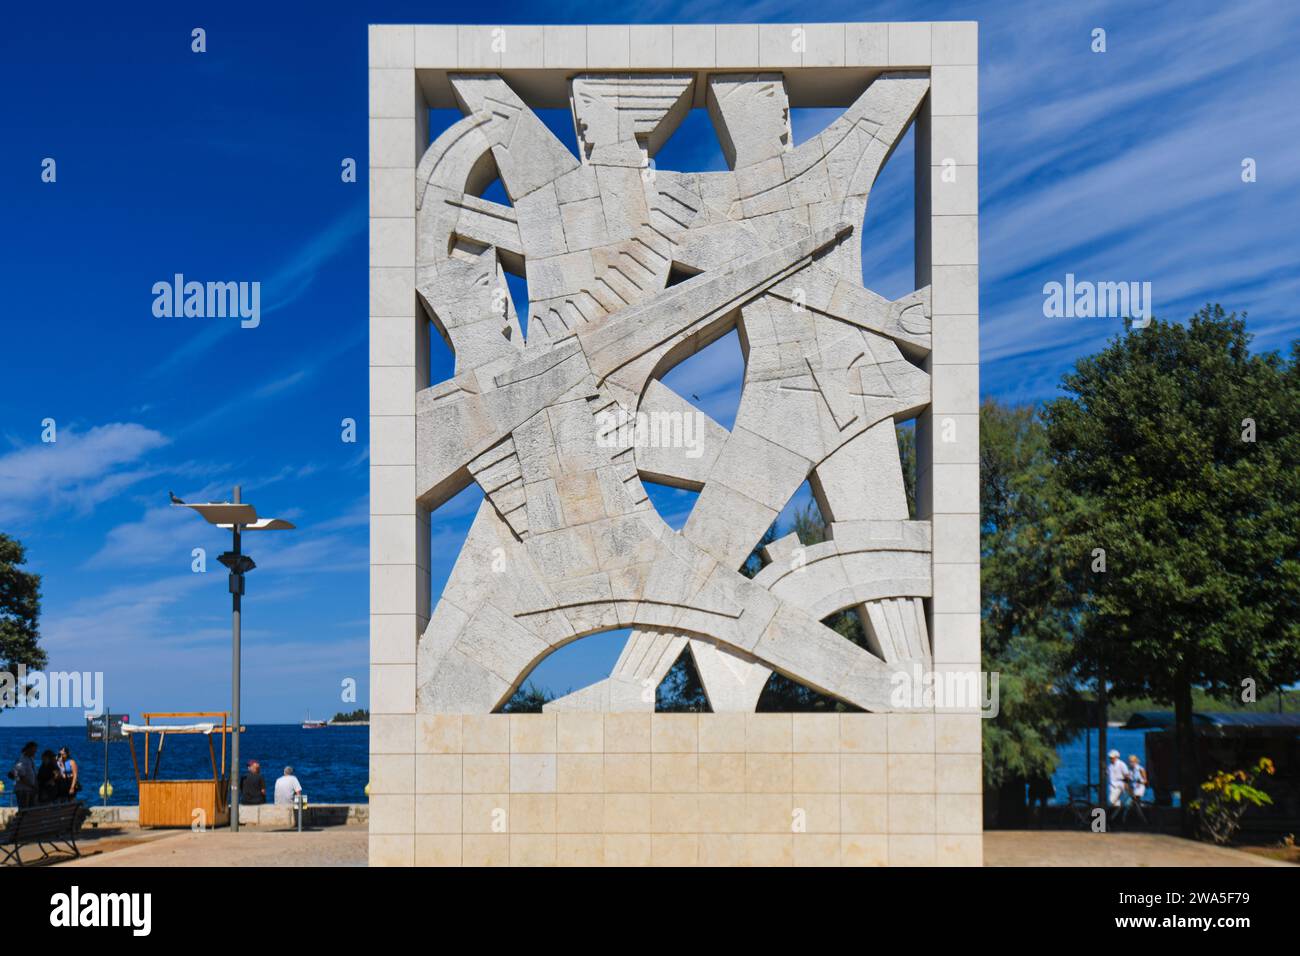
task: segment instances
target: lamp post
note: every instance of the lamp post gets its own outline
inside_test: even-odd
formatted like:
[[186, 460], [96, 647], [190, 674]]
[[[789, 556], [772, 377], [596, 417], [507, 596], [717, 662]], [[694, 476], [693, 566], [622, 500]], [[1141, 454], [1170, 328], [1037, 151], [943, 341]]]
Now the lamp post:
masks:
[[239, 831], [239, 757], [241, 693], [241, 616], [245, 574], [257, 567], [252, 559], [241, 552], [241, 534], [246, 531], [275, 530], [292, 530], [296, 526], [282, 519], [259, 518], [252, 504], [241, 503], [241, 487], [235, 485], [232, 502], [189, 504], [171, 494], [172, 506], [191, 508], [212, 524], [232, 531], [232, 550], [219, 556], [220, 562], [229, 569], [229, 590], [232, 596], [232, 701], [233, 721], [231, 747], [230, 797], [229, 798], [231, 832]]

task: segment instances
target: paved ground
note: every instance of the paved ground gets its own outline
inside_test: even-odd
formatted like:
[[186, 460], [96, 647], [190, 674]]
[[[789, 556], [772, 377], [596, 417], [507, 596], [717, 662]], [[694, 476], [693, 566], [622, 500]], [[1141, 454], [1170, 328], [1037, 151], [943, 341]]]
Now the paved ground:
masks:
[[[82, 844], [84, 858], [56, 864], [67, 866], [365, 866], [367, 853], [367, 828], [360, 826], [341, 826], [300, 833], [289, 831], [244, 827], [238, 835], [222, 830], [204, 833], [129, 829], [112, 830]], [[1181, 866], [1196, 867], [1291, 866], [1239, 850], [1221, 848], [1168, 835], [1136, 833], [1093, 834], [1085, 831], [997, 831], [984, 834], [986, 866], [1095, 866], [1102, 867]]]
[[1124, 867], [1161, 866], [1216, 867], [1291, 866], [1238, 850], [1219, 847], [1174, 836], [1131, 832], [1099, 834], [1088, 831], [991, 831], [984, 834], [985, 866], [1073, 866]]
[[126, 866], [153, 867], [186, 866], [222, 867], [232, 866], [366, 866], [368, 842], [366, 826], [340, 826], [300, 833], [292, 831], [243, 827], [237, 835], [224, 829], [203, 833], [188, 831], [135, 831], [135, 838], [107, 839], [82, 845], [83, 858], [59, 864], [65, 866]]

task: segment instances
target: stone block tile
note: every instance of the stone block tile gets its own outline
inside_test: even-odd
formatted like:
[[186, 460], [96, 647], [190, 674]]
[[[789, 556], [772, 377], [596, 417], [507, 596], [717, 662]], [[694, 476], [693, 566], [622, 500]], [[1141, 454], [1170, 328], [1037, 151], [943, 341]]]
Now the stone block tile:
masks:
[[510, 750], [510, 715], [496, 714], [468, 714], [461, 717], [462, 749], [464, 753], [497, 754], [508, 754]]
[[453, 714], [416, 714], [414, 719], [416, 730], [416, 752], [420, 754], [460, 754], [462, 749], [461, 744], [461, 715]]
[[838, 754], [840, 750], [840, 722], [838, 714], [792, 714], [792, 730], [793, 752], [799, 754]]
[[746, 865], [746, 841], [743, 833], [707, 833], [699, 835], [698, 841], [699, 855], [699, 865], [713, 867], [736, 867]]
[[661, 793], [651, 794], [651, 830], [655, 833], [696, 833], [699, 829], [699, 800], [697, 794]]
[[508, 866], [510, 862], [510, 835], [495, 833], [483, 834], [474, 834], [466, 833], [462, 839], [462, 865], [472, 867], [501, 867]]
[[651, 713], [607, 713], [604, 722], [605, 750], [606, 754], [623, 753], [651, 753]]
[[890, 794], [888, 798], [888, 833], [934, 834], [936, 826], [936, 798], [934, 794]]
[[936, 754], [973, 754], [978, 755], [982, 753], [982, 724], [979, 717], [971, 715], [940, 715], [935, 718], [936, 736]]
[[745, 795], [745, 831], [751, 833], [791, 833], [794, 819], [794, 810], [793, 795], [788, 793], [749, 793]]
[[651, 761], [652, 781], [653, 792], [694, 793], [699, 791], [699, 758], [697, 754], [667, 753], [652, 755]]
[[746, 753], [790, 754], [793, 749], [792, 714], [746, 714]]
[[842, 793], [885, 793], [888, 789], [888, 754], [845, 754], [840, 757], [840, 788]]
[[889, 797], [883, 794], [845, 794], [840, 795], [840, 828], [843, 833], [886, 833], [889, 829]]
[[751, 753], [746, 755], [746, 791], [750, 793], [790, 793], [793, 788], [793, 766], [792, 755], [775, 753]]
[[889, 862], [889, 839], [886, 835], [874, 834], [843, 834], [840, 838], [840, 861], [842, 866], [887, 866]]
[[510, 832], [510, 794], [504, 792], [492, 794], [463, 794], [462, 799], [462, 824], [464, 834], [501, 834]]
[[462, 792], [469, 794], [496, 793], [509, 792], [511, 777], [510, 756], [505, 754], [471, 754], [463, 754], [461, 760]]
[[556, 811], [555, 828], [558, 833], [575, 834], [600, 834], [604, 832], [604, 795], [592, 793], [558, 793], [556, 797]]
[[983, 834], [942, 834], [935, 837], [936, 845], [936, 864], [944, 866], [979, 867], [983, 865]]
[[415, 833], [420, 834], [438, 834], [459, 836], [462, 832], [462, 797], [458, 794], [418, 794], [415, 799]]
[[793, 834], [759, 834], [751, 833], [744, 835], [745, 851], [745, 865], [753, 867], [790, 867], [793, 863]]
[[409, 829], [398, 834], [378, 834], [371, 828], [368, 841], [368, 860], [370, 866], [395, 867], [409, 867], [415, 865], [415, 836]]
[[557, 754], [556, 787], [558, 793], [582, 793], [601, 794], [605, 791], [604, 770], [605, 756], [596, 752], [593, 754]]
[[557, 762], [555, 753], [512, 753], [509, 758], [510, 774], [510, 792], [515, 793], [554, 793], [557, 788]]
[[840, 865], [842, 837], [838, 834], [817, 834], [811, 833], [801, 834], [795, 833], [792, 840], [792, 864], [797, 867], [836, 867]]
[[698, 744], [700, 753], [744, 753], [746, 749], [746, 715], [741, 713], [701, 715], [698, 725]]
[[604, 788], [606, 793], [633, 793], [646, 794], [652, 790], [652, 763], [650, 754], [606, 754], [604, 758]]
[[796, 834], [839, 834], [841, 830], [841, 814], [840, 795], [836, 793], [794, 793], [792, 797], [792, 817], [791, 830]]
[[420, 794], [462, 794], [462, 757], [458, 754], [420, 754], [415, 756], [415, 793]]
[[557, 750], [556, 727], [556, 715], [551, 712], [541, 714], [509, 714], [510, 742], [510, 753], [515, 754], [554, 754]]
[[598, 754], [604, 751], [604, 715], [598, 712], [560, 712], [555, 715], [556, 721], [556, 744], [557, 752], [563, 754]]
[[700, 792], [719, 793], [744, 793], [746, 788], [746, 754], [722, 753], [724, 754], [699, 754], [698, 759], [698, 788]]
[[696, 753], [698, 749], [698, 717], [694, 714], [653, 714], [651, 720], [651, 750], [657, 753]]
[[840, 714], [840, 753], [851, 754], [883, 754], [888, 751], [887, 718], [884, 714]]
[[651, 835], [647, 833], [623, 833], [617, 834], [607, 833], [604, 837], [603, 853], [605, 866], [622, 867], [644, 867], [652, 865], [653, 860]]
[[978, 23], [973, 21], [963, 22], [936, 22], [931, 25], [932, 41], [932, 63], [936, 65], [973, 65], [978, 63]]
[[653, 866], [680, 867], [692, 867], [698, 865], [699, 853], [699, 836], [694, 833], [656, 833], [651, 835], [651, 861]]
[[932, 834], [889, 834], [889, 866], [933, 866], [937, 863], [936, 846], [936, 837]]
[[511, 834], [509, 844], [510, 866], [527, 867], [555, 866], [557, 857], [556, 850], [556, 835], [552, 833], [540, 833], [536, 834]]
[[511, 834], [552, 833], [556, 832], [556, 814], [557, 798], [555, 794], [541, 793], [512, 793], [509, 800], [509, 825]]
[[794, 789], [814, 793], [839, 793], [841, 786], [840, 765], [841, 757], [836, 754], [795, 754], [792, 758], [792, 785]]
[[591, 867], [598, 867], [605, 865], [604, 852], [605, 837], [600, 834], [586, 834], [560, 833], [556, 836], [556, 866]]
[[414, 840], [414, 865], [433, 867], [459, 867], [462, 863], [462, 835], [458, 832], [447, 834], [416, 834]]
[[650, 793], [606, 793], [604, 799], [604, 829], [606, 833], [647, 834], [651, 831], [651, 797]]

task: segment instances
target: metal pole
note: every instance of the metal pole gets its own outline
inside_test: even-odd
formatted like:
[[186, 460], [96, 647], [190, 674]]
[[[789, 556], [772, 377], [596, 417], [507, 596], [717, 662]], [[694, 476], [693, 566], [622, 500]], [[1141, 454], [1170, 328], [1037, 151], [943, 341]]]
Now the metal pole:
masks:
[[[241, 633], [241, 600], [240, 589], [236, 584], [232, 598], [232, 701], [233, 718], [230, 778], [230, 826], [232, 832], [239, 832], [239, 766], [240, 719]], [[236, 522], [233, 526], [233, 551], [236, 556], [240, 556], [240, 527]], [[239, 504], [241, 496], [241, 488], [237, 484], [234, 488], [233, 502]]]
[[104, 779], [102, 791], [103, 805], [107, 807], [108, 794], [109, 772], [108, 768], [109, 752], [109, 728], [111, 724], [111, 710], [106, 708], [103, 718], [104, 762]]

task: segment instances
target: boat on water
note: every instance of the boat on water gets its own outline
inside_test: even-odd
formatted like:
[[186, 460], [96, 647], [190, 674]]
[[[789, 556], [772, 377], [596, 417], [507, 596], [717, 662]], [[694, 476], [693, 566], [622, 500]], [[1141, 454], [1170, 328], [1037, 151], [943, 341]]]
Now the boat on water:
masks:
[[307, 718], [303, 721], [302, 726], [303, 729], [318, 729], [326, 727], [328, 725], [326, 720], [312, 719], [308, 713]]

